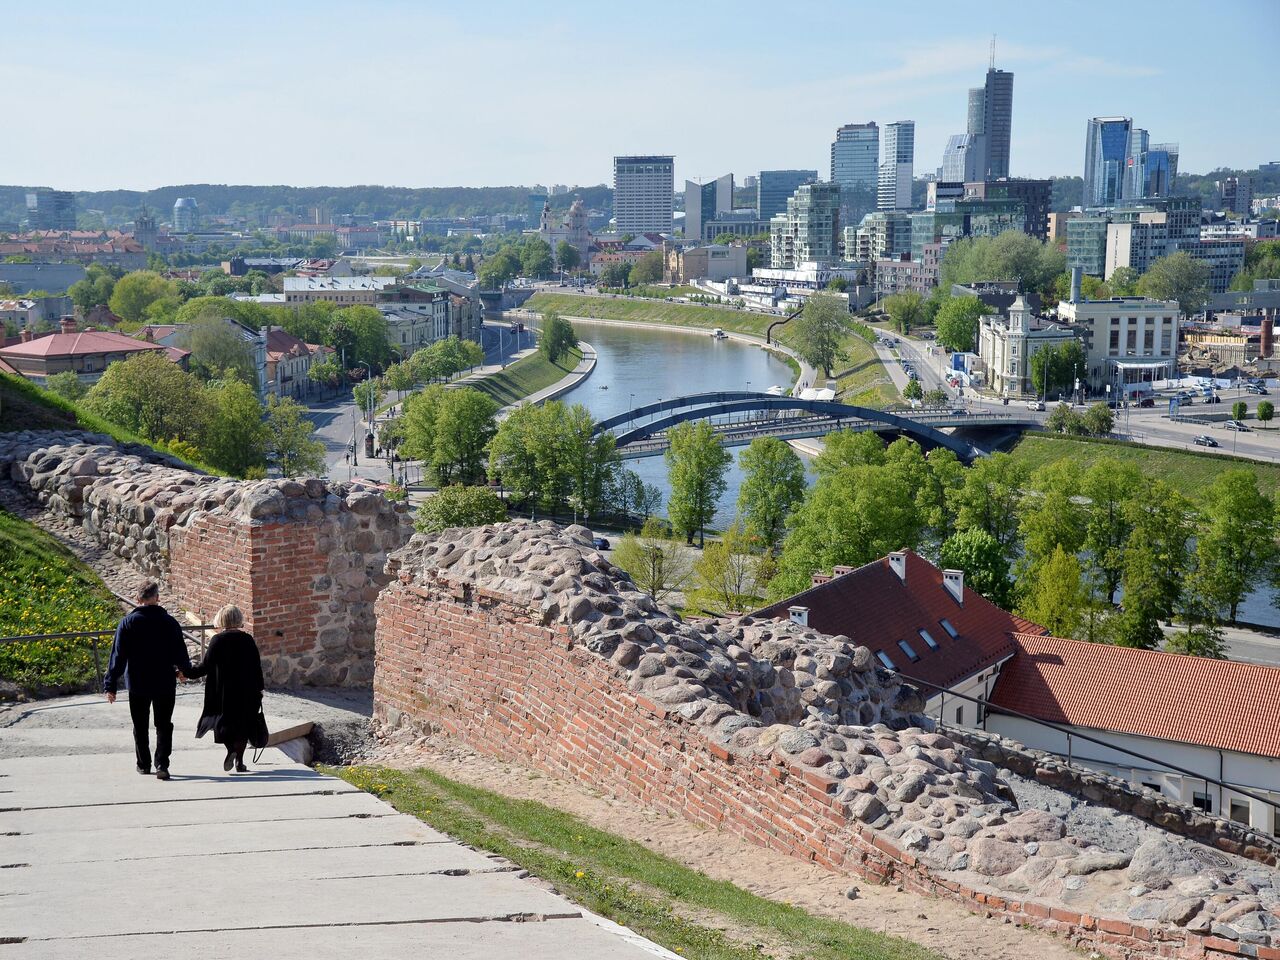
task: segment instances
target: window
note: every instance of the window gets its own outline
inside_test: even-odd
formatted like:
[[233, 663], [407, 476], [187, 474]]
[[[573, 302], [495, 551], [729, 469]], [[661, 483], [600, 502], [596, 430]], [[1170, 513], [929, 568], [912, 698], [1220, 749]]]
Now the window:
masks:
[[1233, 798], [1230, 802], [1229, 818], [1233, 821], [1245, 824], [1250, 824], [1250, 807], [1248, 803]]
[[895, 665], [886, 653], [882, 651], [877, 651], [876, 655], [881, 664], [885, 667], [891, 670], [896, 670]]
[[1112, 329], [1110, 332], [1110, 340], [1109, 345], [1112, 352], [1119, 350], [1119, 329]]
[[1136, 350], [1137, 342], [1137, 330], [1131, 327], [1126, 332], [1126, 349], [1131, 353]]
[[1213, 812], [1212, 796], [1207, 793], [1196, 791], [1193, 794], [1193, 806], [1201, 810], [1209, 813]]
[[958, 725], [964, 725], [964, 707], [962, 705], [955, 708], [955, 723]]
[[918, 662], [920, 658], [919, 656], [909, 644], [906, 640], [900, 640], [897, 642], [899, 647], [906, 655], [911, 662]]
[[930, 649], [935, 650], [939, 649], [937, 642], [933, 638], [927, 630], [921, 628], [918, 632], [921, 637]]
[[951, 623], [949, 619], [943, 618], [939, 622], [944, 631], [953, 639], [958, 639], [958, 632]]

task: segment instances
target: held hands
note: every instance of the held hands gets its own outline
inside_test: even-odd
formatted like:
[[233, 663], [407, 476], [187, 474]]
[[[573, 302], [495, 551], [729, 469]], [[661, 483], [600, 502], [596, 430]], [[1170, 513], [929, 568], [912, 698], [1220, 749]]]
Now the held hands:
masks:
[[116, 692], [108, 692], [106, 696], [107, 701], [110, 705], [116, 701]]

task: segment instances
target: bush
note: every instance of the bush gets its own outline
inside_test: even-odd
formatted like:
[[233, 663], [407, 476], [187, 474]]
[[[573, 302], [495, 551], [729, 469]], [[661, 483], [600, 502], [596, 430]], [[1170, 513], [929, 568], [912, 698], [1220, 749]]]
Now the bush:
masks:
[[454, 527], [480, 526], [505, 520], [507, 515], [505, 502], [486, 487], [453, 485], [445, 487], [426, 499], [419, 508], [415, 520], [415, 528], [420, 532], [435, 532]]

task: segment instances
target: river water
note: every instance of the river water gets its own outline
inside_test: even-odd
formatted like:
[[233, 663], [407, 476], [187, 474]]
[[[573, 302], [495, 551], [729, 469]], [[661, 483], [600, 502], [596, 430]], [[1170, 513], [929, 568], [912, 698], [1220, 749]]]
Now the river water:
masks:
[[[774, 384], [789, 388], [794, 378], [790, 366], [760, 347], [731, 340], [715, 340], [707, 331], [685, 332], [602, 324], [574, 319], [577, 335], [596, 349], [598, 356], [595, 372], [580, 385], [560, 398], [566, 404], [583, 403], [597, 421], [642, 405], [689, 394], [729, 390], [766, 390]], [[743, 448], [728, 448], [734, 459], [727, 476], [728, 485], [713, 524], [720, 528], [732, 522], [742, 475], [736, 458]], [[626, 466], [663, 491], [664, 503], [668, 488], [665, 458], [656, 456], [624, 461]]]

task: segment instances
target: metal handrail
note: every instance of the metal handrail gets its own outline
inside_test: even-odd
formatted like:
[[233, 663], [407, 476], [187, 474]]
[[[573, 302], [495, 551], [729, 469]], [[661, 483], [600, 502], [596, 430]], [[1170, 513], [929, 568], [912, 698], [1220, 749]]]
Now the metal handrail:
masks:
[[[1280, 804], [1246, 789], [1200, 773], [1076, 731], [1068, 727], [994, 704], [987, 700], [959, 693], [952, 689], [911, 677], [898, 671], [898, 676], [908, 683], [929, 688], [942, 694], [944, 704], [947, 695], [973, 703], [984, 708], [983, 730], [986, 731], [985, 712], [994, 712], [1018, 718], [1066, 735], [1068, 744], [1067, 765], [1073, 766], [1071, 746], [1073, 738], [1098, 745], [1110, 750], [1145, 761], [1203, 782], [1207, 785], [1211, 783], [1218, 787], [1265, 804], [1280, 812]], [[1099, 760], [1095, 762], [1104, 763], [1109, 761]], [[1218, 801], [1221, 807], [1221, 793]], [[1057, 751], [1045, 751], [1053, 754]]]
[[[66, 639], [89, 639], [94, 661], [98, 689], [101, 689], [104, 678], [98, 641], [104, 637], [114, 637], [116, 628], [95, 631], [80, 631], [8, 636], [0, 637], [0, 645], [47, 640]], [[202, 660], [206, 650], [206, 636], [208, 631], [216, 629], [213, 625], [199, 624], [181, 627], [184, 639], [194, 642], [198, 645]]]

